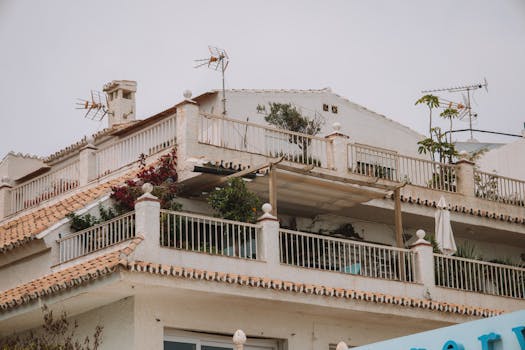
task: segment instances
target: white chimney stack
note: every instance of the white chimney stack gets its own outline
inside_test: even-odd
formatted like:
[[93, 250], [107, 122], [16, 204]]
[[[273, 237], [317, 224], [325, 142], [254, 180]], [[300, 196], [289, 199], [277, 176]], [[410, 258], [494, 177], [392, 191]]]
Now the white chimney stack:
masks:
[[136, 101], [135, 96], [137, 85], [136, 81], [122, 80], [115, 80], [106, 84], [105, 83], [103, 90], [107, 94], [108, 108], [108, 127], [129, 122], [135, 120]]

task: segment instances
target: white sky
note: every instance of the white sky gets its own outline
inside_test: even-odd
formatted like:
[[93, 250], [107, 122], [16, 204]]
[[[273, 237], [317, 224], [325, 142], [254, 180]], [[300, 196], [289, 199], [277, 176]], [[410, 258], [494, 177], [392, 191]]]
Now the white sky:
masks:
[[[320, 88], [329, 86], [337, 93], [424, 133], [427, 129], [428, 119], [425, 107], [413, 105], [423, 89], [445, 87], [488, 80], [490, 90], [476, 92], [474, 108], [480, 116], [475, 128], [520, 133], [525, 119], [522, 104], [525, 100], [525, 0], [359, 1], [98, 1], [46, 1], [0, 0], [0, 158], [10, 150], [45, 156], [103, 127], [105, 120], [101, 123], [85, 119], [82, 112], [73, 109], [77, 97], [87, 97], [91, 89], [101, 90], [102, 84], [115, 79], [138, 80], [137, 108], [138, 118], [148, 117], [180, 101], [184, 89], [191, 89], [195, 94], [220, 87], [219, 74], [205, 69], [193, 70], [193, 60], [207, 56], [207, 44], [226, 48], [232, 60], [227, 72], [227, 88]], [[512, 141], [513, 138], [478, 136], [483, 141]], [[457, 128], [467, 127], [467, 123], [458, 122]]]

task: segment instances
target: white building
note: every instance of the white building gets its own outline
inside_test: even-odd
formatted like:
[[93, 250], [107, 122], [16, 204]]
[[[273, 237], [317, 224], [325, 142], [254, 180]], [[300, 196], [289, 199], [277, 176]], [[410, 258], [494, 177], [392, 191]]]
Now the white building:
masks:
[[[134, 121], [135, 83], [117, 80], [106, 86], [111, 99], [108, 129], [43, 159], [9, 153], [0, 164], [0, 337], [32, 329], [41, 323], [40, 304], [66, 311], [80, 323], [79, 336], [89, 333], [98, 323], [104, 327], [102, 349], [233, 349], [232, 334], [239, 328], [247, 334], [246, 349], [332, 349], [340, 340], [355, 346], [525, 308], [525, 269], [488, 261], [521, 263], [525, 249], [525, 181], [513, 178], [500, 185], [497, 174], [487, 178], [465, 159], [451, 165], [432, 162], [417, 153], [417, 142], [424, 136], [328, 91], [229, 90], [226, 118], [222, 115], [220, 97], [215, 91], [184, 101], [143, 121]], [[153, 164], [177, 145], [177, 170], [182, 212], [161, 211], [147, 184], [133, 211], [84, 231], [72, 233], [67, 213], [98, 213], [97, 205], [110, 206], [110, 188], [136, 176], [139, 156], [144, 153], [146, 163]], [[223, 184], [227, 176], [250, 176], [249, 188], [267, 202], [257, 224], [224, 221], [215, 217], [205, 199], [207, 192]], [[433, 233], [436, 204], [442, 196], [447, 200], [457, 245], [474, 244], [485, 261], [433, 254], [431, 244], [423, 239], [422, 230]], [[272, 128], [264, 122], [263, 109], [269, 102], [292, 103], [305, 115], [325, 118], [322, 132], [315, 137]]]

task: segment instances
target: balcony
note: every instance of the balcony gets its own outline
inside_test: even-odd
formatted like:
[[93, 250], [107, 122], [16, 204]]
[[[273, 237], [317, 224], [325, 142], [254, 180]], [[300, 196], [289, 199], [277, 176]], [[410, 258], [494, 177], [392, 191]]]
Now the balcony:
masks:
[[[455, 164], [446, 164], [403, 155], [393, 151], [351, 142], [337, 130], [325, 137], [311, 136], [252, 123], [198, 112], [196, 105], [193, 110], [152, 121], [145, 127], [102, 140], [96, 145], [89, 144], [77, 153], [55, 163], [47, 173], [14, 185], [5, 180], [0, 185], [1, 217], [9, 216], [37, 206], [44, 202], [64, 195], [94, 181], [101, 181], [136, 163], [140, 156], [150, 156], [178, 144], [182, 160], [207, 158], [211, 160], [234, 161], [240, 160], [243, 166], [256, 166], [258, 162], [281, 158], [285, 163], [305, 166], [307, 170], [316, 169], [325, 176], [337, 176], [339, 180], [372, 187], [382, 186], [391, 190], [403, 186], [402, 195], [436, 202], [440, 195], [446, 194], [450, 206], [468, 204], [467, 209], [491, 211], [498, 215], [506, 215], [514, 219], [522, 219], [525, 205], [525, 181], [508, 178], [476, 170], [471, 162], [462, 160]], [[185, 105], [179, 109], [183, 111], [189, 107]]]
[[138, 162], [140, 156], [147, 157], [174, 146], [176, 135], [176, 120], [174, 115], [143, 128], [129, 135], [117, 136], [107, 140], [103, 140], [96, 146], [90, 142], [78, 152], [52, 166], [50, 170], [44, 174], [13, 185], [8, 182], [0, 183], [0, 190], [4, 195], [0, 197], [0, 208], [4, 208], [2, 213], [0, 209], [0, 219], [7, 217], [38, 206], [43, 202], [66, 195], [71, 192], [94, 181], [103, 181], [105, 177], [109, 176], [130, 165]]
[[431, 245], [423, 240], [424, 232], [418, 232], [419, 239], [410, 249], [406, 249], [290, 230], [280, 228], [277, 219], [270, 214], [271, 208], [268, 204], [263, 207], [265, 214], [254, 224], [232, 221], [193, 213], [161, 210], [150, 196], [147, 203], [138, 201], [134, 211], [89, 229], [62, 237], [57, 241], [61, 264], [97, 252], [134, 237], [138, 233], [144, 236], [143, 249], [136, 252], [138, 259], [160, 265], [166, 264], [201, 270], [208, 270], [270, 278], [307, 284], [316, 284], [336, 288], [351, 286], [365, 292], [387, 293], [396, 296], [421, 297], [428, 294], [428, 298], [476, 307], [488, 307], [507, 310], [522, 308], [525, 297], [525, 268], [521, 268], [448, 256], [433, 254]]

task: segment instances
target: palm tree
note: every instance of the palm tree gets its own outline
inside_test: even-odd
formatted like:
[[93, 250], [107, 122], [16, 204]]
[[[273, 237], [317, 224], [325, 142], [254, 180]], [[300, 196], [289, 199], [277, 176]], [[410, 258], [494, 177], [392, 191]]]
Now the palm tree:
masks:
[[450, 123], [449, 138], [449, 143], [452, 143], [452, 123], [453, 119], [458, 117], [459, 113], [460, 112], [456, 109], [452, 108], [446, 108], [442, 113], [441, 111], [440, 116], [445, 119], [449, 119]]
[[419, 99], [416, 101], [415, 105], [422, 104], [426, 104], [429, 109], [429, 131], [430, 139], [432, 139], [432, 110], [433, 108], [437, 108], [439, 105], [439, 101], [438, 97], [430, 94], [423, 96]]

